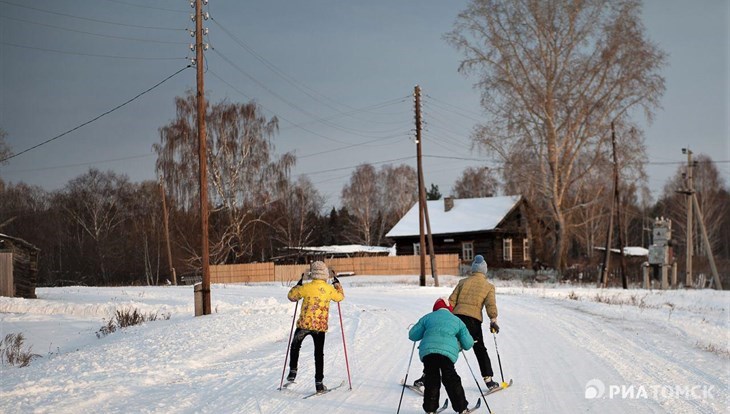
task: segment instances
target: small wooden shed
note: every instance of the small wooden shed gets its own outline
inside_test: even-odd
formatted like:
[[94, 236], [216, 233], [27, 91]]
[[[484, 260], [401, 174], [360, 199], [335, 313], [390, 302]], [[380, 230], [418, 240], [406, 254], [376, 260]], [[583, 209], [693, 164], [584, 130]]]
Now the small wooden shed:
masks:
[[0, 233], [0, 296], [17, 297], [21, 297], [31, 299], [36, 298], [35, 290], [38, 278], [38, 260], [40, 249], [24, 240]]

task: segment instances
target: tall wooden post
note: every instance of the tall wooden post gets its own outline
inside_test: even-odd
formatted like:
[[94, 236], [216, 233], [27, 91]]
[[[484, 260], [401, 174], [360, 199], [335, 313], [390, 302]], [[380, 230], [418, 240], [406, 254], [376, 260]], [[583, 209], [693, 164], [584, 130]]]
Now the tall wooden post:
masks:
[[692, 267], [693, 255], [693, 196], [694, 192], [693, 185], [693, 174], [692, 151], [687, 148], [686, 152], [688, 159], [686, 178], [686, 182], [687, 186], [686, 190], [687, 214], [686, 237], [686, 272], [685, 287], [691, 287], [693, 283]]
[[419, 249], [420, 257], [420, 267], [419, 286], [426, 286], [425, 269], [425, 258], [426, 248], [424, 227], [425, 197], [425, 191], [423, 179], [422, 166], [421, 130], [420, 88], [417, 84], [414, 89], [415, 107], [416, 136], [417, 156], [418, 181], [419, 193], [419, 231], [420, 237], [419, 241], [420, 245]]
[[195, 36], [196, 42], [197, 118], [199, 153], [199, 184], [201, 228], [202, 297], [203, 315], [211, 314], [210, 285], [209, 251], [208, 230], [208, 206], [207, 183], [207, 173], [206, 124], [205, 120], [206, 110], [206, 105], [204, 93], [204, 85], [203, 30], [202, 21], [203, 17], [202, 0], [195, 0]]
[[624, 243], [622, 235], [621, 204], [619, 186], [619, 176], [618, 171], [620, 170], [618, 162], [616, 147], [616, 139], [614, 122], [611, 123], [612, 133], [612, 144], [614, 168], [614, 203], [616, 206], [617, 236], [620, 253], [620, 269], [623, 289], [628, 289], [628, 276], [626, 270], [624, 255]]

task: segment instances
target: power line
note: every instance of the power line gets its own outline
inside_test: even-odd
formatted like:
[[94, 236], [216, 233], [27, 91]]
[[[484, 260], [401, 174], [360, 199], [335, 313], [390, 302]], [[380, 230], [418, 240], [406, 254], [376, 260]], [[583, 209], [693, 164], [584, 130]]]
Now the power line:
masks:
[[1, 3], [17, 7], [41, 12], [66, 17], [99, 23], [109, 24], [114, 25], [128, 27], [148, 29], [157, 30], [166, 30], [170, 31], [185, 30], [185, 29], [165, 27], [148, 26], [128, 24], [116, 22], [102, 20], [78, 16], [74, 15], [51, 11], [34, 7], [23, 5], [18, 4], [2, 0], [0, 0], [0, 4]]
[[171, 9], [158, 7], [142, 5], [138, 4], [130, 3], [124, 1], [116, 0], [106, 0], [106, 1], [125, 5], [130, 6], [141, 8], [165, 11], [188, 14], [190, 12], [183, 10], [175, 9]]
[[16, 157], [58, 139], [91, 123], [117, 110], [130, 103], [161, 85], [167, 81], [191, 66], [190, 64], [162, 80], [153, 86], [121, 104], [99, 115], [92, 119], [54, 137], [35, 145], [20, 152], [9, 156], [3, 159], [0, 159], [0, 163]]
[[348, 133], [366, 138], [379, 138], [372, 133], [372, 131], [358, 130], [342, 126], [331, 122], [326, 119], [315, 114], [297, 105], [275, 92], [270, 88], [237, 65], [230, 59], [215, 48], [211, 48], [215, 53], [235, 69], [242, 74], [258, 85], [270, 94], [289, 106], [297, 110], [316, 121], [323, 124], [339, 130]]
[[25, 169], [19, 170], [6, 170], [2, 172], [5, 174], [9, 174], [31, 172], [51, 170], [84, 166], [93, 165], [110, 162], [124, 161], [129, 160], [150, 157], [156, 154], [143, 154], [141, 155], [136, 155], [124, 157], [102, 160], [91, 161], [82, 163], [60, 165], [40, 168]]
[[107, 55], [64, 51], [53, 49], [34, 47], [5, 42], [0, 42], [0, 44], [13, 47], [48, 52], [70, 55], [93, 57], [132, 60], [155, 60], [159, 61], [164, 60], [187, 60], [183, 57], [150, 57], [128, 56]]
[[163, 41], [147, 39], [135, 38], [102, 34], [84, 31], [48, 24], [31, 21], [18, 18], [4, 16], [0, 15], [0, 18], [35, 25], [56, 29], [71, 32], [89, 35], [106, 38], [126, 40], [151, 43], [170, 44], [187, 44], [187, 42], [177, 41]]

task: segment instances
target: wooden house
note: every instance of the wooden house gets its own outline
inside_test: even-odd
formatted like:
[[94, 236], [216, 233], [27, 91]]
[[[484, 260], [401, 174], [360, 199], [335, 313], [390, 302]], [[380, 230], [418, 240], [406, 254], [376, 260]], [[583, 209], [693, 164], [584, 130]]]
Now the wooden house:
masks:
[[13, 237], [0, 233], [0, 296], [31, 298], [36, 298], [35, 289], [37, 284], [38, 274], [38, 258], [40, 249], [29, 243], [21, 239]]
[[[463, 269], [467, 269], [476, 254], [482, 254], [490, 268], [531, 268], [530, 243], [530, 235], [526, 217], [525, 201], [522, 196], [502, 196], [481, 198], [459, 199], [447, 197], [442, 200], [427, 201], [428, 212], [435, 254], [458, 254]], [[419, 207], [417, 202], [386, 235], [396, 243], [397, 255], [420, 255]]]

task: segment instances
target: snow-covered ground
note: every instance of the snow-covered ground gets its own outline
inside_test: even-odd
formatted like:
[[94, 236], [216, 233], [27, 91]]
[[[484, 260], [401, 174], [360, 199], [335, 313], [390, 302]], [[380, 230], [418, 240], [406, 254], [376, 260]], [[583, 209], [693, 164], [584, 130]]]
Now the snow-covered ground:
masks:
[[[25, 368], [0, 366], [0, 413], [304, 413], [395, 413], [403, 390], [397, 383], [405, 376], [412, 348], [406, 334], [409, 326], [430, 309], [436, 297], [449, 295], [458, 278], [442, 275], [440, 287], [417, 287], [418, 276], [364, 277], [342, 278], [347, 297], [341, 306], [352, 384], [317, 398], [301, 399], [314, 390], [313, 345], [306, 339], [301, 353], [298, 382], [289, 389], [278, 392], [295, 305], [286, 299], [287, 286], [277, 283], [212, 286], [213, 315], [194, 317], [192, 286], [99, 288], [75, 287], [37, 289], [38, 299], [0, 298], [0, 338], [10, 333], [22, 333], [34, 352], [42, 356]], [[513, 378], [515, 386], [486, 398], [492, 411], [499, 413], [730, 413], [730, 297], [727, 292], [693, 291], [602, 290], [572, 286], [524, 286], [497, 282], [501, 332], [496, 338], [506, 379]], [[348, 378], [337, 306], [333, 304], [325, 351], [325, 383], [333, 386]], [[96, 334], [116, 310], [124, 308], [159, 314], [160, 319], [97, 338]], [[462, 356], [456, 365], [470, 403], [475, 403], [480, 394], [470, 369], [479, 370], [472, 352], [467, 351], [468, 366]], [[422, 413], [420, 397], [405, 389], [400, 413]], [[493, 336], [487, 333], [486, 340], [497, 379], [501, 380]], [[416, 355], [410, 368], [409, 381], [418, 377], [422, 366]]]

